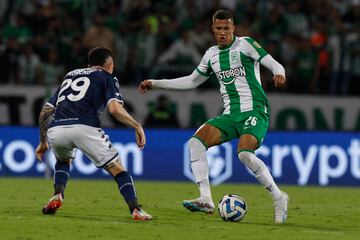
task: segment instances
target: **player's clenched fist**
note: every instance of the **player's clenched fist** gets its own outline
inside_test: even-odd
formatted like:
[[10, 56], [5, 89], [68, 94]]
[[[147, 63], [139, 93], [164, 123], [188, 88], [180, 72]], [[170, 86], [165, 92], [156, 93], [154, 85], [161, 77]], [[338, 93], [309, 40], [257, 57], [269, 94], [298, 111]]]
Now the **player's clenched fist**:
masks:
[[141, 94], [145, 93], [147, 91], [152, 89], [152, 82], [149, 80], [145, 80], [141, 82], [138, 89]]
[[275, 84], [275, 87], [281, 88], [282, 87], [285, 85], [286, 80], [285, 76], [278, 74], [279, 75], [274, 75], [273, 80]]

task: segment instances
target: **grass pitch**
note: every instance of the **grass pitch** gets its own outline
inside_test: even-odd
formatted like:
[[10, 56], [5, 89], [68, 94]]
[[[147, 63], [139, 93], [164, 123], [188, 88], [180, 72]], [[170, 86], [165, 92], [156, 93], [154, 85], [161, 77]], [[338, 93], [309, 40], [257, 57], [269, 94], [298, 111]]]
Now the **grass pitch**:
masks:
[[360, 239], [360, 188], [297, 187], [293, 186], [281, 186], [290, 196], [289, 216], [288, 221], [285, 225], [277, 225], [273, 223], [273, 210], [271, 198], [267, 192], [258, 185], [232, 184], [223, 184], [212, 188], [214, 200], [218, 201], [225, 193], [235, 193], [244, 197], [248, 205], [248, 213], [244, 220], [238, 223], [224, 222], [220, 219], [217, 213], [210, 215], [199, 213], [192, 213], [184, 209], [181, 204], [182, 200], [197, 197], [198, 193], [196, 185], [191, 183], [163, 182], [136, 182], [137, 193], [144, 209], [154, 216], [154, 220], [150, 222], [137, 222], [132, 220], [124, 201], [118, 192], [115, 182], [110, 180], [70, 180], [65, 195], [65, 201], [63, 207], [53, 216], [43, 216], [40, 210], [52, 193], [52, 180], [27, 178], [0, 178], [0, 240], [22, 239], [26, 240], [61, 239], [75, 240], [80, 239], [154, 239], [159, 240], [164, 239], [195, 240], [208, 239], [268, 239], [321, 239], [332, 240]]

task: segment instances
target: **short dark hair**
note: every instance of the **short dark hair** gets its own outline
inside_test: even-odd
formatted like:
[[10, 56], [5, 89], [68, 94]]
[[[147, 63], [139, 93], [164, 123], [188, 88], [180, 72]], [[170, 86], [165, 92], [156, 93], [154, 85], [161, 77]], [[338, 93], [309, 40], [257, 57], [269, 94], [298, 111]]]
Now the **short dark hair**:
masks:
[[219, 9], [221, 10], [217, 10], [214, 14], [212, 18], [212, 22], [214, 23], [215, 19], [225, 20], [230, 19], [234, 22], [233, 15], [229, 10], [223, 9]]
[[102, 47], [95, 47], [89, 51], [88, 56], [89, 66], [103, 66], [106, 62], [106, 61], [109, 57], [113, 58], [111, 51], [109, 49]]

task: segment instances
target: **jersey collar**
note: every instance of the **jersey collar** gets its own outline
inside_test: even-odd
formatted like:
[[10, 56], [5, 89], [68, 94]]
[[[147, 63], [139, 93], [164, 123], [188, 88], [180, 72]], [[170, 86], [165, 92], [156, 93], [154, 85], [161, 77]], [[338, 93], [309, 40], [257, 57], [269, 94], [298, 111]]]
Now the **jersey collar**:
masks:
[[236, 39], [236, 38], [234, 35], [232, 42], [225, 47], [219, 47], [221, 46], [217, 47], [221, 50], [225, 50], [230, 48]]

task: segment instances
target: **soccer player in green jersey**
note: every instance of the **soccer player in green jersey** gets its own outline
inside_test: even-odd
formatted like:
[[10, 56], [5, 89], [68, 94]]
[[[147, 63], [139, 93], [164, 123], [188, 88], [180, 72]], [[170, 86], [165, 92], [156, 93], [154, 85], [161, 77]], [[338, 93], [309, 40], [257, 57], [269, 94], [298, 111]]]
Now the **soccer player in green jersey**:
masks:
[[213, 214], [215, 207], [212, 199], [208, 175], [208, 164], [206, 154], [207, 149], [212, 146], [221, 144], [235, 138], [239, 138], [238, 149], [238, 156], [241, 162], [247, 166], [254, 174], [257, 180], [270, 192], [274, 202], [274, 223], [284, 223], [287, 218], [287, 212], [289, 196], [278, 188], [264, 162], [253, 153], [261, 144], [269, 126], [268, 100], [261, 85], [259, 67], [260, 63], [273, 73], [273, 80], [276, 87], [282, 87], [286, 81], [284, 68], [255, 41], [249, 37], [237, 37], [233, 35], [235, 29], [233, 15], [228, 10], [218, 10], [212, 17], [212, 29], [217, 45], [212, 47], [207, 50], [200, 63], [191, 75], [179, 78], [158, 80], [150, 79], [144, 80], [139, 87], [140, 94], [156, 88], [169, 89], [191, 89], [195, 88], [207, 80], [214, 73], [219, 82], [221, 95], [224, 103], [224, 109], [223, 114], [204, 123], [195, 133], [189, 141], [190, 155], [192, 172], [199, 187], [200, 197], [196, 199], [183, 201], [183, 206], [191, 211], [199, 211]]

